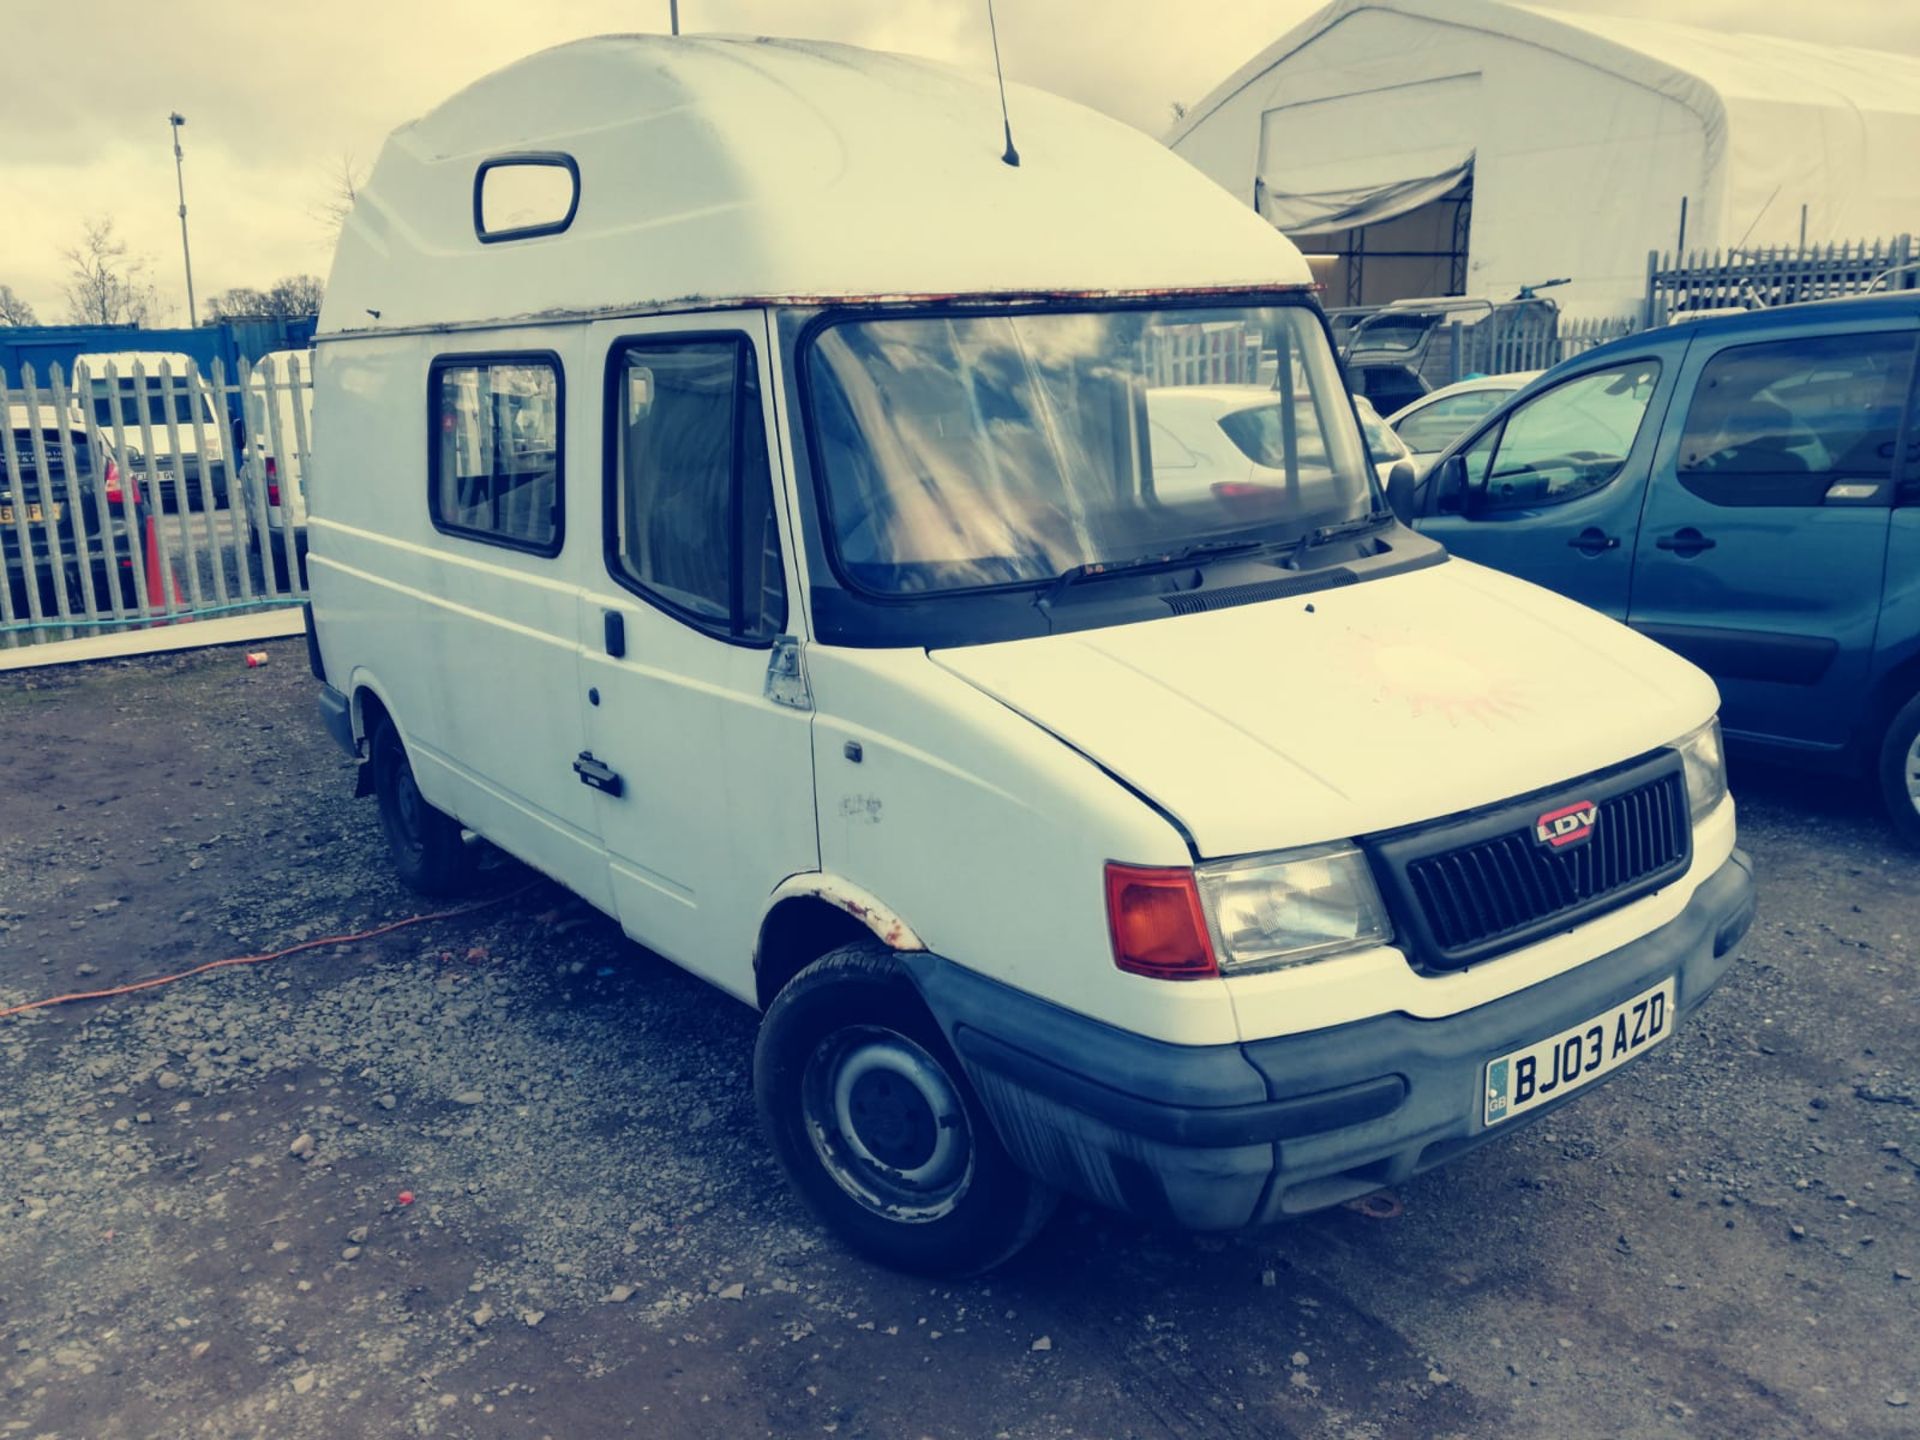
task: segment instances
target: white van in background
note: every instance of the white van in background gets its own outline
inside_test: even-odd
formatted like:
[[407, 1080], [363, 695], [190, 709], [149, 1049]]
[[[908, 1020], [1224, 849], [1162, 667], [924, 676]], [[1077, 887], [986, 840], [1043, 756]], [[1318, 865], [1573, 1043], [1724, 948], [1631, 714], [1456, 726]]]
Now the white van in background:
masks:
[[72, 394], [102, 433], [112, 437], [131, 471], [150, 480], [164, 510], [177, 510], [183, 493], [189, 509], [226, 508], [229, 497], [227, 416], [189, 356], [175, 351], [90, 352], [75, 357], [72, 369]]
[[[1004, 150], [996, 85], [930, 63], [812, 42], [626, 36], [563, 44], [481, 80], [391, 138], [342, 233], [317, 337], [310, 638], [325, 720], [372, 790], [401, 876], [428, 892], [464, 882], [472, 830], [617, 917], [630, 936], [762, 1012], [753, 1083], [769, 1140], [797, 1189], [845, 1242], [891, 1265], [945, 1275], [989, 1268], [1033, 1236], [1061, 1190], [1152, 1219], [1217, 1230], [1274, 1220], [1392, 1186], [1545, 1112], [1668, 1038], [1727, 972], [1754, 905], [1720, 757], [1714, 686], [1693, 666], [1585, 607], [1451, 557], [1397, 519], [1370, 464], [1305, 261], [1269, 224], [1142, 133], [1035, 90], [1007, 87], [1016, 154]], [[1218, 395], [1184, 407], [1150, 357], [1196, 325], [1234, 330], [1289, 397], [1220, 487], [1180, 481], [1164, 434], [1217, 430]]]

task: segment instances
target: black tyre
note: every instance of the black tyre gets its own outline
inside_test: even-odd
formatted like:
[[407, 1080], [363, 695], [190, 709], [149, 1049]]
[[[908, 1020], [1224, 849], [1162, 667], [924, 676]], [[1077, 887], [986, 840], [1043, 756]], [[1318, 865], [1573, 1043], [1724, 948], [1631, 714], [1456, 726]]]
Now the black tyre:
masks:
[[421, 794], [415, 782], [403, 742], [391, 720], [382, 715], [373, 734], [369, 764], [373, 766], [373, 784], [382, 823], [397, 873], [409, 887], [432, 897], [460, 893], [470, 882], [475, 865], [473, 853], [464, 842], [458, 822], [431, 806]]
[[924, 1276], [955, 1277], [981, 1273], [1007, 1260], [1035, 1235], [1054, 1208], [1056, 1193], [1021, 1170], [1003, 1148], [958, 1062], [908, 977], [878, 942], [862, 942], [836, 950], [814, 962], [780, 992], [763, 1017], [754, 1062], [755, 1093], [764, 1129], [790, 1180], [817, 1215], [850, 1248], [884, 1265]]
[[1882, 744], [1878, 771], [1883, 801], [1896, 830], [1908, 844], [1920, 848], [1920, 694], [1915, 694], [1891, 719]]

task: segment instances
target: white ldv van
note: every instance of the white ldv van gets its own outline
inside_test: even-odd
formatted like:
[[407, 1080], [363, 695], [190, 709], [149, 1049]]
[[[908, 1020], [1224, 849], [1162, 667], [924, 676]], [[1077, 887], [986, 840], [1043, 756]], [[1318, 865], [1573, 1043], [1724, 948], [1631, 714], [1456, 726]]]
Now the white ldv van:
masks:
[[[1390, 1186], [1520, 1124], [1663, 1042], [1721, 978], [1751, 918], [1752, 884], [1724, 784], [1712, 684], [1688, 664], [1592, 611], [1461, 561], [1396, 521], [1370, 465], [1302, 256], [1249, 209], [1140, 133], [1040, 92], [1010, 87], [1011, 155], [993, 82], [893, 56], [788, 41], [623, 36], [561, 46], [488, 77], [391, 137], [343, 232], [319, 329], [310, 515], [313, 657], [328, 723], [376, 796], [400, 873], [430, 892], [460, 884], [474, 831], [617, 917], [629, 935], [764, 1013], [753, 1077], [768, 1135], [799, 1191], [849, 1244], [892, 1265], [947, 1274], [990, 1267], [1031, 1237], [1061, 1190], [1146, 1217], [1217, 1229], [1273, 1220]], [[1225, 325], [1241, 332], [1235, 375], [1273, 377], [1248, 468], [1200, 485], [1158, 457], [1168, 363]]]
[[128, 351], [80, 354], [72, 366], [75, 402], [90, 408], [92, 421], [104, 435], [117, 435], [132, 472], [149, 478], [164, 510], [223, 508], [230, 502], [225, 412], [190, 356], [180, 352]]

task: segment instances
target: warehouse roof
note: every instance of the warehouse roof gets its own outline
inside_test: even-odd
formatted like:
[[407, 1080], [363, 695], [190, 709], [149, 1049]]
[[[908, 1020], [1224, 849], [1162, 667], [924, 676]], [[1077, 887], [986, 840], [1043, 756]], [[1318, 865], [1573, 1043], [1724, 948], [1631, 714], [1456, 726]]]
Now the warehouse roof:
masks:
[[[1795, 240], [1801, 203], [1808, 204], [1815, 241], [1920, 231], [1920, 56], [1839, 47], [1764, 35], [1719, 32], [1663, 21], [1576, 14], [1491, 0], [1335, 0], [1254, 57], [1186, 113], [1167, 140], [1175, 145], [1227, 102], [1292, 55], [1362, 11], [1397, 15], [1538, 47], [1673, 99], [1700, 117], [1706, 141], [1706, 170], [1723, 186], [1724, 216], [1736, 235], [1748, 228], [1755, 244]], [[1483, 117], [1485, 124], [1524, 126], [1526, 116], [1493, 112]], [[1598, 109], [1592, 118], [1597, 138], [1604, 138], [1608, 116]]]

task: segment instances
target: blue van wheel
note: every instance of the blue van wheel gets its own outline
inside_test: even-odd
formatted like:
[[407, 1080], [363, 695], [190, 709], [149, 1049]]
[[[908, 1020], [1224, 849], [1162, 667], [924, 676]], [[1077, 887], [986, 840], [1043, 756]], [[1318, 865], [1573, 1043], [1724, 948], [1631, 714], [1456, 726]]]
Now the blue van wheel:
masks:
[[1883, 801], [1896, 829], [1911, 846], [1920, 847], [1920, 694], [1916, 694], [1892, 717], [1882, 745], [1879, 770]]

